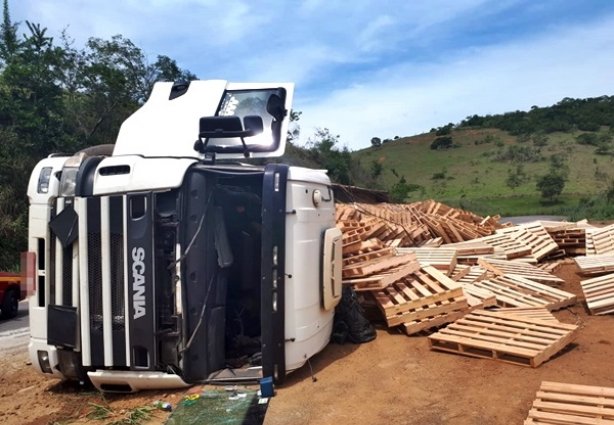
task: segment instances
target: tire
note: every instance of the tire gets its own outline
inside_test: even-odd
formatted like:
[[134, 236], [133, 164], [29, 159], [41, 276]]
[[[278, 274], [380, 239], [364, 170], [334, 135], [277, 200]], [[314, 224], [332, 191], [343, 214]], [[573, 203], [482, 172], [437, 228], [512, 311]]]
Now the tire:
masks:
[[1, 311], [1, 318], [8, 319], [16, 317], [18, 312], [19, 306], [19, 298], [16, 291], [13, 288], [5, 292], [5, 296], [0, 307]]

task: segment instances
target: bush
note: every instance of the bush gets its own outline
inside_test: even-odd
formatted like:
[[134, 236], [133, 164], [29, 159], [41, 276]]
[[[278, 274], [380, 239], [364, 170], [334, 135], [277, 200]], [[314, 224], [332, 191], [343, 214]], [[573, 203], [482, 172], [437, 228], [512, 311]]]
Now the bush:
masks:
[[498, 152], [495, 157], [495, 160], [502, 161], [507, 161], [516, 163], [537, 162], [543, 160], [540, 150], [531, 146], [510, 145], [506, 150], [502, 150]]
[[585, 133], [581, 134], [576, 137], [576, 141], [580, 144], [585, 145], [590, 145], [597, 146], [599, 143], [599, 139], [597, 134], [593, 133]]
[[438, 137], [431, 143], [430, 148], [430, 149], [435, 150], [439, 150], [452, 148], [453, 146], [453, 141], [452, 137], [448, 136], [441, 136], [443, 137]]
[[536, 187], [541, 192], [542, 198], [551, 201], [555, 201], [559, 197], [563, 190], [565, 185], [565, 181], [564, 177], [557, 173], [551, 171], [550, 173], [540, 177], [537, 182]]

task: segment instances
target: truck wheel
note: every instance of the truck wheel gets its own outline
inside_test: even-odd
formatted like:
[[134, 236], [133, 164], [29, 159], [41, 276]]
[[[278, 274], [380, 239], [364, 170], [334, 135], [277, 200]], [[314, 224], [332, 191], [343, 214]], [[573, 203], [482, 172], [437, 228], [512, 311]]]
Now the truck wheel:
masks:
[[5, 294], [5, 296], [1, 306], [1, 317], [7, 319], [13, 318], [17, 316], [19, 305], [19, 301], [16, 290], [8, 290]]

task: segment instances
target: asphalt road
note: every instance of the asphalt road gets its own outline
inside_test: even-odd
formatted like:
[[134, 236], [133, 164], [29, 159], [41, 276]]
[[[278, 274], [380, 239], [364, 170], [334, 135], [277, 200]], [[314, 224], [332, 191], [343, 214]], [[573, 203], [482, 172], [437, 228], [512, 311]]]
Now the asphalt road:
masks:
[[19, 304], [19, 309], [17, 317], [13, 319], [6, 320], [0, 319], [0, 336], [9, 331], [13, 331], [25, 328], [29, 329], [28, 303], [27, 301], [21, 301]]
[[535, 221], [541, 220], [546, 221], [564, 221], [568, 218], [561, 216], [537, 215], [533, 216], [526, 216], [506, 217], [502, 217], [499, 222], [503, 223], [510, 222], [517, 225], [519, 224], [528, 223]]
[[0, 353], [9, 350], [21, 350], [26, 349], [29, 338], [29, 327], [28, 304], [27, 300], [19, 303], [19, 311], [16, 318], [7, 320], [0, 320]]

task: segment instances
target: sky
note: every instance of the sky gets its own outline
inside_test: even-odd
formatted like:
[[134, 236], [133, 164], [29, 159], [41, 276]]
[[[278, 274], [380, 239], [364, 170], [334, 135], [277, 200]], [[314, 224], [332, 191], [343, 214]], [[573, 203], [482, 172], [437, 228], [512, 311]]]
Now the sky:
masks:
[[53, 35], [65, 30], [79, 48], [90, 37], [109, 38], [118, 33], [128, 38], [142, 49], [150, 62], [155, 62], [156, 55], [166, 55], [202, 79], [221, 79], [237, 82], [294, 82], [296, 86], [293, 109], [301, 112], [301, 142], [306, 142], [318, 128], [327, 128], [351, 151], [369, 147], [372, 136], [383, 139], [419, 134], [451, 122], [456, 124], [471, 114], [495, 114], [553, 104], [566, 97], [581, 98], [614, 95], [614, 0], [306, 0], [8, 0], [12, 21], [41, 23]]

